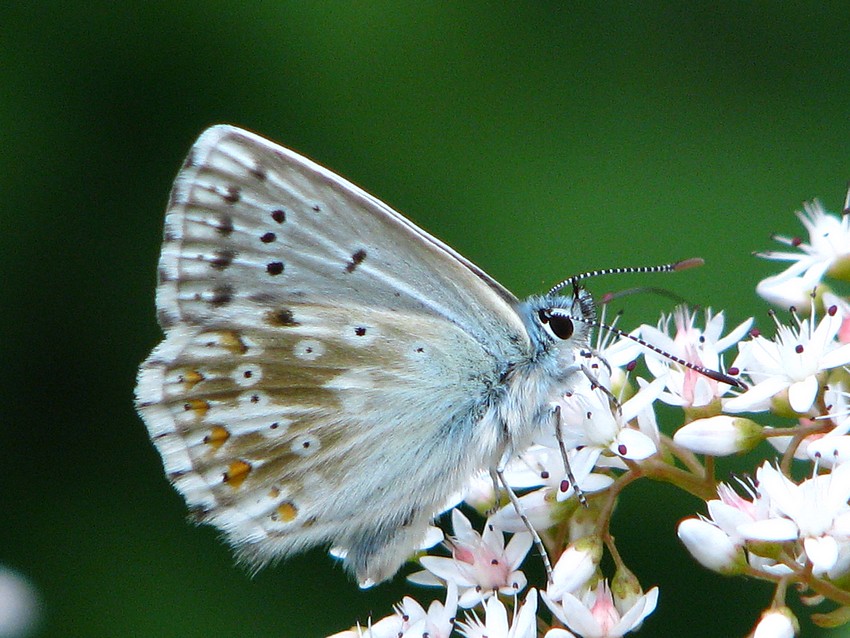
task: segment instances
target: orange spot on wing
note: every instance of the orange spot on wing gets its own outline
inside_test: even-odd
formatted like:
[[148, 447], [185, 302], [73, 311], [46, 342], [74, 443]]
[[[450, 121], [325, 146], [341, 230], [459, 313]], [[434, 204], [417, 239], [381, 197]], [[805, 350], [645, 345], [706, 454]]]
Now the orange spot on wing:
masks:
[[198, 399], [194, 399], [186, 402], [184, 406], [185, 411], [193, 411], [198, 418], [202, 418], [206, 416], [206, 414], [210, 407], [207, 401]]
[[180, 383], [184, 384], [187, 391], [192, 390], [196, 384], [206, 379], [202, 374], [195, 370], [188, 370], [180, 375]]
[[222, 346], [230, 350], [235, 354], [245, 354], [249, 348], [247, 346], [242, 340], [239, 334], [233, 331], [223, 331], [219, 333], [221, 347]]
[[230, 437], [230, 433], [224, 426], [214, 426], [204, 438], [204, 443], [212, 446], [216, 449], [219, 449]]
[[231, 463], [223, 476], [223, 481], [228, 484], [234, 489], [238, 489], [245, 480], [252, 469], [251, 464], [245, 461], [239, 460]]
[[282, 522], [288, 523], [294, 521], [298, 513], [297, 507], [290, 501], [285, 501], [277, 507], [277, 515]]

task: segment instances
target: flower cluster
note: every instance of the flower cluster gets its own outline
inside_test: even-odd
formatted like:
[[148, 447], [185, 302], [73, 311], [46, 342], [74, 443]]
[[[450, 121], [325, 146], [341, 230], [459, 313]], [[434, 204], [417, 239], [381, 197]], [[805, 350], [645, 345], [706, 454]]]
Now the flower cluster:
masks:
[[[658, 605], [658, 588], [644, 590], [621, 556], [608, 530], [621, 491], [638, 478], [660, 479], [706, 501], [705, 512], [679, 522], [678, 537], [700, 565], [724, 575], [743, 575], [775, 584], [775, 593], [749, 635], [791, 637], [799, 633], [799, 622], [788, 606], [789, 591], [798, 591], [802, 604], [822, 607], [809, 618], [821, 626], [834, 626], [850, 620], [850, 303], [835, 290], [850, 278], [850, 214], [830, 215], [817, 201], [798, 214], [809, 235], [808, 240], [774, 236], [788, 251], [760, 253], [761, 258], [790, 262], [788, 269], [757, 284], [756, 292], [780, 308], [771, 314], [772, 336], [765, 335], [748, 319], [726, 332], [724, 312], [698, 312], [684, 307], [615, 341], [602, 336], [592, 353], [578, 353], [588, 372], [551, 405], [560, 422], [504, 468], [507, 495], [487, 475], [471, 479], [464, 503], [484, 520], [481, 533], [458, 508], [451, 511], [452, 530], [438, 551], [417, 558], [422, 570], [408, 576], [413, 584], [445, 588], [445, 602], [432, 602], [428, 610], [406, 597], [388, 617], [335, 635], [339, 638], [424, 637], [511, 638], [618, 637], [637, 630]], [[770, 456], [759, 459], [749, 477], [714, 478], [714, 457], [750, 452], [764, 441]], [[670, 437], [659, 429], [654, 408], [659, 402], [682, 410], [682, 423]], [[531, 588], [522, 569], [525, 558], [543, 552], [548, 579]], [[601, 562], [607, 553], [614, 572], [605, 575]], [[637, 374], [636, 362], [643, 358], [645, 374]], [[639, 345], [640, 339], [655, 346], [650, 350]]]

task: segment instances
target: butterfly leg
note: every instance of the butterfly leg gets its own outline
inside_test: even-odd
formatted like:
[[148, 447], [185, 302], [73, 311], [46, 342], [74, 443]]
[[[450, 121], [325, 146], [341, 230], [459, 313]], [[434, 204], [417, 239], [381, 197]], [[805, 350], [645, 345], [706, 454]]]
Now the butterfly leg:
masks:
[[621, 413], [621, 405], [618, 399], [613, 394], [610, 389], [600, 382], [597, 376], [588, 368], [582, 364], [581, 369], [584, 374], [591, 383], [592, 385], [592, 389], [597, 389], [604, 393], [608, 399], [612, 412]]
[[506, 480], [503, 469], [497, 469], [490, 473], [495, 473], [494, 481], [497, 478], [502, 487], [506, 492], [511, 503], [525, 526], [531, 534], [534, 542], [540, 553], [549, 582], [553, 582], [552, 569], [551, 563], [546, 549], [539, 535], [528, 518], [517, 496]]
[[587, 505], [587, 500], [583, 492], [582, 492], [572, 471], [563, 437], [561, 417], [561, 409], [559, 405], [555, 405], [553, 411], [553, 416], [555, 423], [555, 431], [566, 474], [567, 480], [574, 490], [580, 503], [586, 507]]

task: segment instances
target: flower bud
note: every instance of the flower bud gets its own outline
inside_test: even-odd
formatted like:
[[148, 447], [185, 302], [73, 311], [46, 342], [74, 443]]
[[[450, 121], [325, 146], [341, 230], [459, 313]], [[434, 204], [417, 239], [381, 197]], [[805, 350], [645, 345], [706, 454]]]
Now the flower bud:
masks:
[[680, 428], [674, 435], [674, 442], [691, 451], [696, 453], [714, 456], [724, 456], [749, 451], [763, 439], [763, 427], [749, 419], [724, 415], [719, 415], [713, 417], [698, 419]]
[[752, 638], [794, 638], [797, 634], [799, 630], [799, 623], [791, 610], [786, 607], [767, 610], [762, 615], [752, 634]]
[[555, 601], [562, 598], [564, 593], [573, 592], [585, 585], [595, 572], [602, 557], [603, 547], [601, 540], [598, 536], [587, 536], [569, 545], [557, 561], [553, 569], [552, 580], [547, 589], [548, 596]]
[[698, 518], [687, 518], [680, 522], [677, 532], [680, 539], [695, 559], [705, 567], [713, 571], [728, 575], [740, 573], [746, 568], [746, 559], [743, 549], [735, 545], [727, 534], [713, 524]]

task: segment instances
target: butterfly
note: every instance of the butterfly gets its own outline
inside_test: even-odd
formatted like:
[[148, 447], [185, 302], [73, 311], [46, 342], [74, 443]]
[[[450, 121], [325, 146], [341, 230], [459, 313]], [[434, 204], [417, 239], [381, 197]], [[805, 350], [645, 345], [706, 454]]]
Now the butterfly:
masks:
[[256, 567], [317, 545], [334, 546], [362, 585], [376, 584], [393, 576], [421, 542], [435, 516], [446, 509], [472, 475], [482, 471], [498, 472], [511, 457], [525, 450], [540, 429], [553, 426], [553, 400], [570, 390], [581, 371], [596, 313], [591, 295], [575, 283], [521, 301], [471, 262], [374, 197], [314, 162], [245, 130], [221, 124], [205, 131], [196, 141], [175, 180], [167, 209], [156, 296], [158, 320], [166, 336], [140, 367], [135, 404], [163, 461], [165, 472], [198, 521], [219, 527], [241, 560]]

